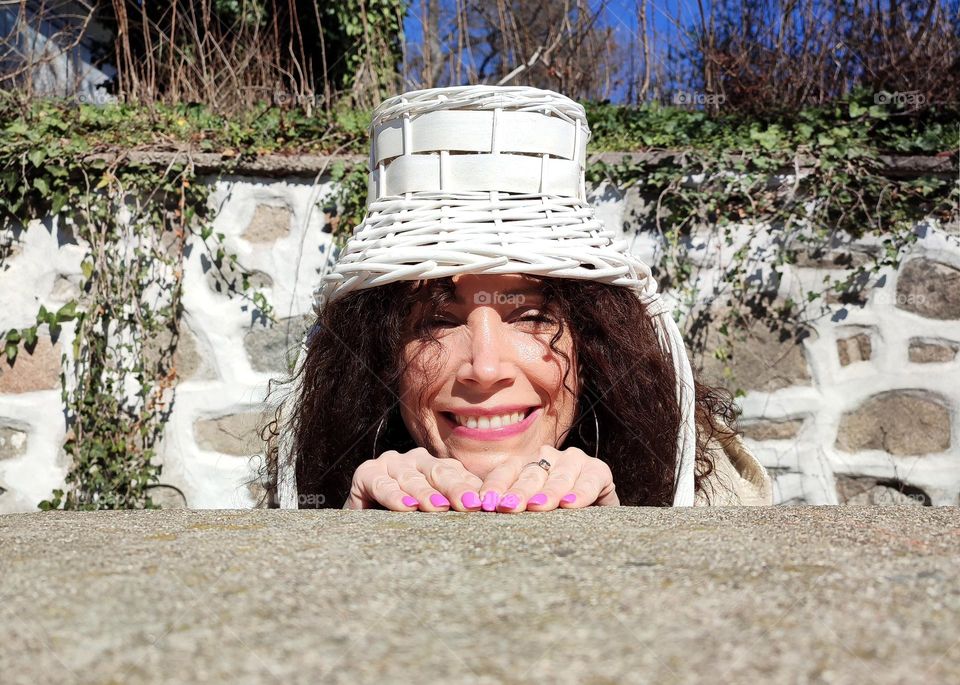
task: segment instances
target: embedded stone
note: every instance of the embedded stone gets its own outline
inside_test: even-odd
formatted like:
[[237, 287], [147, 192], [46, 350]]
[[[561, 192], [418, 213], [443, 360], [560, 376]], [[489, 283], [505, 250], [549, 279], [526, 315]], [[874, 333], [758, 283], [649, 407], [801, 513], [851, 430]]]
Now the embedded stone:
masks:
[[901, 390], [882, 393], [871, 397], [855, 410], [844, 415], [841, 419], [836, 444], [837, 449], [849, 452], [872, 449], [883, 450], [895, 455], [919, 455], [945, 451], [950, 447], [951, 435], [951, 425], [950, 414], [945, 402], [934, 395], [912, 390]]
[[13, 394], [56, 389], [61, 389], [61, 342], [52, 343], [49, 337], [40, 335], [32, 352], [27, 351], [24, 343], [20, 342], [19, 351], [13, 365], [8, 362], [6, 356], [0, 356], [0, 394], [7, 393]]
[[886, 481], [868, 477], [836, 476], [836, 483], [839, 504], [854, 505], [890, 506], [894, 505], [923, 506], [930, 504], [930, 498], [922, 489], [892, 481]]
[[79, 299], [81, 295], [80, 285], [75, 277], [59, 274], [56, 278], [50, 294], [51, 298], [59, 302], [66, 302]]
[[[241, 270], [232, 265], [229, 261], [224, 260], [218, 269], [206, 255], [201, 255], [200, 261], [209, 288], [213, 291], [223, 294], [229, 294], [242, 292], [243, 283]], [[273, 283], [272, 277], [267, 273], [257, 270], [248, 273], [248, 285], [255, 290], [260, 290], [271, 287]]]
[[188, 508], [186, 497], [179, 489], [165, 484], [161, 484], [150, 488], [148, 492], [152, 502], [156, 505], [163, 509], [184, 509]]
[[[762, 322], [753, 320], [747, 328], [737, 328], [732, 324], [727, 324], [732, 336], [723, 337], [719, 332], [717, 322], [719, 318], [710, 325], [705, 337], [704, 351], [698, 360], [693, 356], [703, 381], [710, 385], [742, 390], [771, 391], [796, 385], [809, 385], [811, 378], [804, 347], [804, 340], [811, 339], [817, 334], [813, 331], [804, 329], [793, 331], [775, 329], [771, 330]], [[717, 350], [723, 350], [726, 354], [716, 355]]]
[[265, 446], [259, 436], [259, 431], [271, 418], [267, 412], [251, 411], [222, 416], [211, 419], [197, 420], [194, 425], [194, 432], [197, 443], [202, 449], [238, 456], [251, 456], [263, 453]]
[[288, 373], [292, 371], [300, 345], [307, 331], [316, 317], [312, 315], [284, 318], [271, 326], [256, 325], [247, 331], [244, 337], [244, 345], [252, 367], [255, 371], [270, 373], [275, 372]]
[[861, 247], [860, 249], [838, 250], [828, 250], [814, 248], [810, 250], [802, 250], [797, 253], [794, 265], [803, 268], [850, 270], [865, 266], [875, 261], [875, 256], [871, 252], [871, 247]]
[[0, 459], [14, 458], [20, 456], [26, 452], [27, 446], [27, 433], [8, 426], [0, 426]]
[[250, 242], [259, 243], [267, 243], [272, 242], [289, 235], [292, 218], [292, 213], [289, 207], [270, 205], [261, 203], [257, 205], [250, 221], [241, 237]]
[[[215, 374], [210, 365], [203, 357], [200, 350], [200, 343], [185, 323], [181, 322], [179, 329], [179, 336], [173, 356], [172, 364], [176, 368], [178, 380], [206, 380], [216, 378]], [[173, 343], [172, 333], [165, 329], [145, 342], [143, 350], [145, 359], [150, 366], [158, 362], [160, 354], [168, 350]]]
[[796, 437], [803, 425], [803, 419], [789, 419], [785, 420], [763, 420], [742, 424], [740, 428], [745, 437], [758, 441], [787, 439]]
[[909, 360], [915, 363], [930, 363], [951, 362], [956, 356], [957, 352], [960, 347], [960, 343], [949, 341], [927, 341], [920, 339], [911, 339], [908, 350]]
[[901, 269], [897, 282], [896, 306], [924, 317], [941, 320], [960, 319], [960, 269], [943, 263], [921, 258], [908, 261]]
[[850, 337], [837, 340], [837, 347], [839, 359], [842, 366], [846, 366], [854, 362], [863, 361], [867, 361], [871, 358], [872, 348], [870, 335], [866, 333], [861, 333]]

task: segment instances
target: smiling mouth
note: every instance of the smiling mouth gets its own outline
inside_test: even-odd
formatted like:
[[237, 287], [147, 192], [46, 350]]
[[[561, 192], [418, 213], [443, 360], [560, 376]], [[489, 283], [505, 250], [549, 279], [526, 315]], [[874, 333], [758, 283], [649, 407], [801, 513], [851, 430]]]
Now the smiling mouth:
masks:
[[439, 413], [455, 425], [478, 430], [495, 430], [518, 425], [530, 416], [539, 406], [531, 406], [525, 410], [508, 413], [496, 416], [484, 416], [480, 417], [459, 415], [445, 411]]

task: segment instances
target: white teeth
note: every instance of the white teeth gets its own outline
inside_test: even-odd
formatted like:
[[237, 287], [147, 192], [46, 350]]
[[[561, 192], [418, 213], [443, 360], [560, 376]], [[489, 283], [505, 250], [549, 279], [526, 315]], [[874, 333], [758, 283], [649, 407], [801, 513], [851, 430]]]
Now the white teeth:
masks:
[[457, 424], [476, 429], [496, 429], [519, 423], [525, 418], [525, 412], [520, 411], [497, 416], [487, 417], [462, 416], [454, 414]]

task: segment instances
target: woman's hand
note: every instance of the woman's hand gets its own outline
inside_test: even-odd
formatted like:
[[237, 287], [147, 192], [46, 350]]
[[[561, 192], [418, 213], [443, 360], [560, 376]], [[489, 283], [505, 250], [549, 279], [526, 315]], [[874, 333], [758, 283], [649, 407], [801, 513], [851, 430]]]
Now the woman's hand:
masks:
[[433, 456], [424, 448], [417, 448], [404, 453], [391, 450], [383, 453], [380, 457], [362, 462], [355, 472], [344, 509], [364, 509], [375, 508], [378, 504], [392, 511], [446, 511], [452, 508], [458, 511], [478, 511], [482, 505], [477, 493], [483, 480], [466, 470], [460, 462], [451, 458], [440, 459]]
[[[546, 511], [558, 508], [581, 508], [593, 505], [604, 506], [619, 506], [620, 502], [616, 494], [611, 470], [603, 460], [586, 455], [580, 448], [571, 448], [561, 451], [544, 444], [536, 457], [521, 463], [504, 464], [490, 472], [480, 488], [483, 510], [513, 513], [524, 511]], [[534, 465], [524, 466], [545, 458], [551, 465], [549, 472], [539, 466]]]

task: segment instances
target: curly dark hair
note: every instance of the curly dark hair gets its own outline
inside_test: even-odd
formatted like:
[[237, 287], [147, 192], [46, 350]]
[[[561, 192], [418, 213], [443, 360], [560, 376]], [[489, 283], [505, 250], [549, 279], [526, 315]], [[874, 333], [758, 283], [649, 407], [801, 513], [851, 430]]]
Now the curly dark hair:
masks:
[[[348, 495], [355, 469], [364, 461], [391, 449], [403, 452], [418, 447], [407, 430], [399, 411], [399, 384], [405, 370], [402, 350], [411, 339], [437, 343], [428, 323], [434, 313], [453, 297], [454, 287], [451, 277], [426, 281], [401, 281], [354, 292], [332, 303], [321, 312], [308, 337], [306, 355], [298, 376], [287, 380], [300, 390], [289, 395], [285, 429], [291, 431], [292, 458], [295, 466], [299, 508], [341, 507]], [[561, 324], [549, 344], [552, 350], [567, 361], [564, 387], [571, 369], [568, 356], [555, 346], [569, 325], [578, 368], [584, 371], [574, 424], [558, 448], [578, 447], [588, 454], [597, 453], [610, 467], [621, 505], [671, 506], [673, 497], [676, 452], [681, 412], [675, 396], [675, 374], [671, 359], [661, 351], [653, 324], [640, 300], [627, 288], [593, 281], [530, 276], [541, 283], [543, 298], [541, 308]], [[696, 382], [697, 451], [694, 488], [710, 498], [702, 483], [713, 470], [713, 454], [707, 444], [724, 430], [719, 421], [735, 429], [737, 413], [730, 393]], [[268, 448], [267, 463], [275, 486], [277, 449], [275, 444]], [[268, 440], [279, 435], [280, 408], [275, 419], [262, 433]], [[601, 438], [596, 446], [591, 410], [596, 413]], [[427, 307], [416, 322], [410, 315], [417, 303]]]

